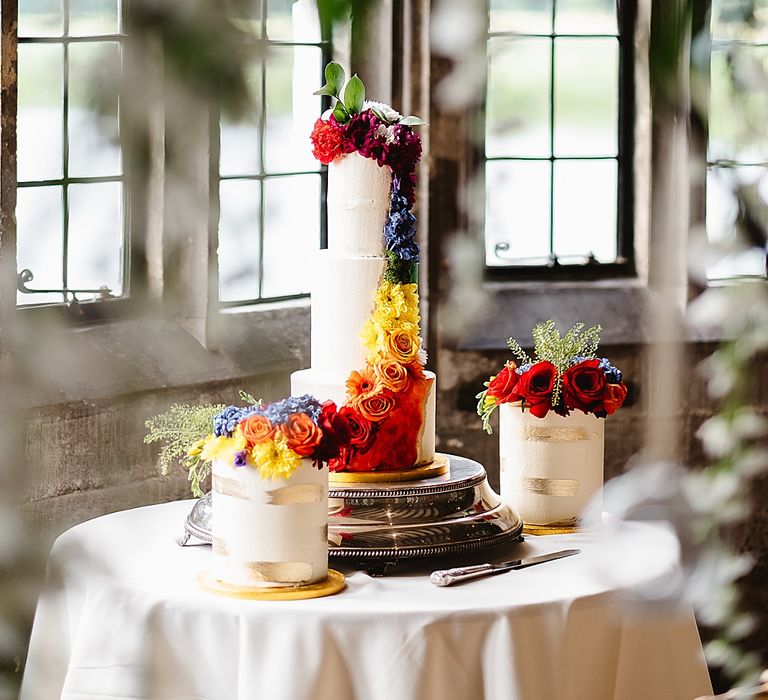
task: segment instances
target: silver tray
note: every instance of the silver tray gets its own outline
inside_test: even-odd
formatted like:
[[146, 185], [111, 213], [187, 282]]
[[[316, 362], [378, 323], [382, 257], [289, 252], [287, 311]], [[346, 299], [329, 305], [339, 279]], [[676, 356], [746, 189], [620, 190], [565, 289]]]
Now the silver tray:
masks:
[[[517, 514], [504, 504], [488, 483], [485, 470], [478, 462], [462, 457], [448, 455], [451, 470], [445, 475], [419, 481], [364, 484], [332, 484], [329, 490], [329, 556], [333, 559], [363, 563], [381, 562], [394, 563], [401, 560], [440, 556], [474, 551], [518, 539], [522, 533], [523, 523]], [[179, 544], [187, 544], [191, 536], [209, 544], [211, 540], [211, 494], [208, 493], [194, 505], [185, 523], [185, 534]]]

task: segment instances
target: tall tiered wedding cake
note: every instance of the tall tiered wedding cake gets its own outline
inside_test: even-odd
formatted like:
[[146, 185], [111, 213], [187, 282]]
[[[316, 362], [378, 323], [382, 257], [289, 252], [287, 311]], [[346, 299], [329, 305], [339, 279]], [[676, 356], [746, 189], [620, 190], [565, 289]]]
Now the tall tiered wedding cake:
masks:
[[413, 126], [423, 122], [414, 117], [403, 117], [385, 104], [364, 101], [364, 88], [358, 78], [353, 77], [340, 97], [344, 77], [340, 67], [331, 63], [326, 71], [327, 84], [321, 92], [338, 98], [335, 109], [317, 121], [311, 136], [315, 158], [328, 165], [328, 248], [317, 253], [311, 285], [311, 368], [292, 374], [292, 395], [308, 394], [337, 403], [354, 432], [352, 447], [329, 467], [336, 472], [406, 472], [435, 460], [435, 374], [424, 370], [425, 356], [421, 342], [417, 270], [419, 249], [415, 239], [414, 195], [416, 165], [421, 154], [421, 141]]

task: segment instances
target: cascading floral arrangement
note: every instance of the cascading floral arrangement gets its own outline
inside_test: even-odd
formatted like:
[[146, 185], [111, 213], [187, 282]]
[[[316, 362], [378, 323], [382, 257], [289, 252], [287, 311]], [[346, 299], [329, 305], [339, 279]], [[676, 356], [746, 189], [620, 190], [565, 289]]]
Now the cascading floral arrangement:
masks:
[[490, 417], [499, 405], [507, 403], [518, 403], [536, 417], [544, 418], [551, 409], [560, 416], [567, 416], [573, 409], [605, 418], [622, 406], [627, 396], [627, 388], [622, 379], [622, 373], [605, 358], [598, 358], [596, 354], [602, 328], [598, 325], [584, 330], [584, 323], [575, 324], [562, 338], [553, 321], [536, 324], [532, 332], [535, 359], [530, 359], [518, 342], [511, 338], [506, 342], [521, 364], [509, 360], [499, 373], [484, 383], [485, 390], [479, 393], [477, 411], [481, 418], [486, 432], [491, 433]]
[[315, 94], [328, 95], [336, 101], [332, 111], [316, 121], [311, 136], [314, 156], [322, 163], [329, 164], [338, 158], [354, 152], [390, 169], [392, 174], [389, 209], [382, 236], [382, 254], [386, 259], [385, 270], [375, 296], [373, 314], [360, 333], [368, 353], [366, 367], [352, 372], [347, 381], [347, 402], [340, 410], [356, 428], [356, 440], [344, 449], [339, 459], [330, 462], [331, 470], [369, 471], [395, 469], [413, 465], [416, 459], [416, 440], [402, 438], [421, 429], [429, 382], [424, 373], [426, 356], [422, 349], [419, 324], [418, 267], [419, 247], [416, 241], [416, 218], [412, 211], [415, 202], [416, 168], [422, 152], [421, 139], [412, 127], [426, 123], [415, 116], [403, 116], [386, 104], [365, 100], [365, 87], [356, 75], [345, 84], [345, 73], [340, 65], [330, 62], [325, 70], [326, 84]]
[[183, 457], [194, 495], [202, 496], [201, 482], [209, 475], [213, 460], [224, 460], [235, 466], [257, 468], [261, 479], [288, 479], [304, 459], [310, 459], [318, 469], [325, 463], [337, 462], [345, 451], [353, 447], [359, 438], [359, 428], [343, 407], [340, 411], [332, 401], [321, 403], [310, 395], [291, 397], [269, 404], [254, 400], [249, 394], [241, 391], [241, 397], [250, 405], [242, 406], [229, 405], [174, 406], [167, 412], [145, 422], [149, 432], [144, 442], [167, 441], [161, 456], [164, 474], [171, 459]]

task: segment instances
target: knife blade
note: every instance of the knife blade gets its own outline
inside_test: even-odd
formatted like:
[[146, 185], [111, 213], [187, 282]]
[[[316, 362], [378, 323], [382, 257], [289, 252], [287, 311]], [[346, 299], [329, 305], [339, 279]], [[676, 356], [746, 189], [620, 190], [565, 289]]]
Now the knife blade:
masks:
[[434, 571], [429, 578], [432, 584], [442, 587], [487, 576], [530, 567], [539, 564], [578, 554], [582, 550], [576, 549], [568, 549], [542, 555], [495, 564], [491, 563]]

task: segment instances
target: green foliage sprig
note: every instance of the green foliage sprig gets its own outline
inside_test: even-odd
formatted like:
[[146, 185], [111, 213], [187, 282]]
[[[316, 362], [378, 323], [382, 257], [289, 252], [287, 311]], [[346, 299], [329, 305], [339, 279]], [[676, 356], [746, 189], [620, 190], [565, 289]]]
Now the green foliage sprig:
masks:
[[[562, 338], [553, 320], [549, 319], [545, 322], [537, 324], [532, 331], [532, 337], [534, 344], [535, 362], [548, 361], [554, 365], [557, 371], [557, 376], [552, 397], [552, 404], [557, 406], [562, 389], [562, 374], [573, 362], [573, 357], [581, 357], [585, 359], [593, 359], [596, 355], [602, 329], [599, 324], [586, 329], [584, 323], [577, 323], [568, 330]], [[507, 342], [512, 352], [516, 354], [524, 365], [532, 361], [513, 338], [509, 338]]]
[[192, 405], [173, 404], [169, 410], [145, 420], [145, 426], [148, 431], [144, 438], [144, 444], [162, 442], [159, 457], [161, 473], [167, 475], [172, 463], [182, 463], [190, 472], [189, 476], [194, 494], [202, 495], [199, 484], [206, 476], [199, 477], [200, 465], [199, 455], [188, 456], [190, 448], [211, 433], [213, 418], [225, 408], [224, 404]]
[[[333, 108], [333, 114], [338, 124], [345, 124], [355, 115], [363, 111], [366, 95], [365, 87], [363, 81], [355, 73], [347, 82], [345, 72], [342, 66], [332, 60], [326, 65], [324, 73], [326, 83], [313, 95], [328, 96], [337, 101]], [[416, 116], [411, 115], [399, 118], [398, 123], [407, 126], [425, 125], [427, 122]], [[371, 107], [372, 110], [381, 121], [388, 124], [390, 121], [383, 112], [375, 107]]]

